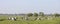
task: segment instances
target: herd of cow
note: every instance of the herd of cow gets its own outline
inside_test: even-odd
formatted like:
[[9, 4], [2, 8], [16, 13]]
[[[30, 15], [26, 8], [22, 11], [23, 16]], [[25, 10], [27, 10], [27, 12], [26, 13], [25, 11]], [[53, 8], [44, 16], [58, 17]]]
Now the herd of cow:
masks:
[[16, 17], [11, 17], [13, 18], [9, 17], [8, 20], [15, 20], [16, 22]]
[[[47, 20], [45, 19], [49, 20], [54, 18], [52, 17], [37, 17], [32, 19], [37, 20]], [[12, 20], [16, 21], [17, 19], [17, 17], [9, 17], [8, 20]], [[20, 19], [25, 20], [30, 20], [30, 18], [28, 17], [23, 17]]]

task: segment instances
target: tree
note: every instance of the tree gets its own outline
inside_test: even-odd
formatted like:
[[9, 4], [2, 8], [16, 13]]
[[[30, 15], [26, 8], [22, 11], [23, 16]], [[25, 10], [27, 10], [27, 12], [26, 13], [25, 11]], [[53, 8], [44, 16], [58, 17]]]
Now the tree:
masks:
[[38, 16], [38, 13], [34, 13], [34, 16]]
[[29, 17], [34, 15], [32, 13], [28, 13], [27, 16]]
[[44, 16], [44, 12], [39, 12], [39, 16]]
[[60, 14], [56, 13], [54, 15], [55, 17], [59, 17], [60, 15]]

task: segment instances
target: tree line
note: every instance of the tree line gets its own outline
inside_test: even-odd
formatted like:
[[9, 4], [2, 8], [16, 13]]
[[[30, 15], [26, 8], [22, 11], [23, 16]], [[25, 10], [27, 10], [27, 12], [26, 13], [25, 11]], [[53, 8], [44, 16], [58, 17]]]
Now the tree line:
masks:
[[[28, 13], [27, 15], [28, 17], [33, 16], [37, 17], [40, 16], [45, 16], [44, 12], [40, 12], [38, 13]], [[50, 15], [52, 16], [59, 17], [60, 15], [60, 14], [56, 13]]]

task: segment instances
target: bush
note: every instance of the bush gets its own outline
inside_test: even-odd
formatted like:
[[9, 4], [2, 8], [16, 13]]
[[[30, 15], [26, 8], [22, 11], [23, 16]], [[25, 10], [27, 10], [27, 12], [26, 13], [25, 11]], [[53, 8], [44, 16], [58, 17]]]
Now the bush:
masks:
[[32, 13], [28, 13], [27, 16], [29, 17], [34, 15]]

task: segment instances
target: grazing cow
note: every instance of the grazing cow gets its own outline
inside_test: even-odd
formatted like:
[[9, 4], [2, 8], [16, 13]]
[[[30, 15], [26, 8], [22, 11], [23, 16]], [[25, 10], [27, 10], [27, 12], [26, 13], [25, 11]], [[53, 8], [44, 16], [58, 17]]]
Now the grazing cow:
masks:
[[28, 20], [28, 17], [25, 17], [25, 20]]
[[35, 18], [35, 20], [42, 20], [39, 18]]
[[40, 20], [40, 18], [37, 18], [37, 20]]
[[11, 19], [16, 21], [16, 18], [12, 17], [13, 18]]
[[14, 19], [16, 22], [16, 17]]
[[49, 17], [48, 20], [50, 19]]
[[13, 18], [18, 19], [16, 17]]
[[13, 16], [12, 19], [13, 20], [14, 20]]
[[10, 16], [8, 19], [9, 20], [11, 20]]

